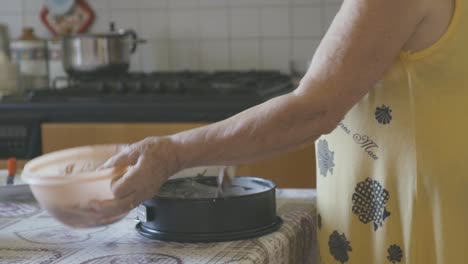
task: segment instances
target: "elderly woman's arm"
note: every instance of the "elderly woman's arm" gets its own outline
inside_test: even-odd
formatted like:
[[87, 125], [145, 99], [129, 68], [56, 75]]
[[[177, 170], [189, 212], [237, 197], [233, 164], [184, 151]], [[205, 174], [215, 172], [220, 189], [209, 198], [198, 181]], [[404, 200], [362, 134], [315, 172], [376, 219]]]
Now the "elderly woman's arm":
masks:
[[413, 1], [401, 0], [353, 0], [346, 1], [320, 46], [305, 77], [294, 92], [271, 100], [221, 122], [205, 127], [180, 133], [171, 137], [180, 150], [180, 161], [182, 165], [191, 166], [213, 164], [231, 164], [240, 163], [277, 154], [314, 141], [321, 135], [331, 131], [358, 100], [364, 96], [379, 78], [384, 74], [425, 15], [424, 5], [420, 0]]
[[392, 64], [402, 48], [410, 38], [426, 15], [424, 0], [350, 0], [345, 2], [317, 51], [309, 69], [299, 86], [294, 92], [274, 99], [245, 111], [228, 119], [214, 124], [166, 137], [148, 138], [142, 141], [128, 146], [106, 163], [105, 167], [120, 167], [134, 165], [123, 177], [115, 181], [112, 188], [118, 200], [105, 202], [96, 207], [118, 213], [153, 196], [168, 177], [179, 170], [189, 167], [214, 164], [234, 164], [271, 156], [312, 142], [321, 135], [332, 130], [356, 102], [364, 96], [383, 75]]

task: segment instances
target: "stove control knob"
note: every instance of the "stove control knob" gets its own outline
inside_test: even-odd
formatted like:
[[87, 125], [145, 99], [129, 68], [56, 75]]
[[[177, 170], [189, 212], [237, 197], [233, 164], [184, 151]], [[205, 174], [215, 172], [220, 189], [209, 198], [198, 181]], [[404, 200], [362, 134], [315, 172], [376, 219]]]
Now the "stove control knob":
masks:
[[159, 81], [155, 81], [152, 85], [152, 89], [151, 89], [152, 91], [157, 93], [160, 92], [164, 91], [164, 88], [163, 84]]

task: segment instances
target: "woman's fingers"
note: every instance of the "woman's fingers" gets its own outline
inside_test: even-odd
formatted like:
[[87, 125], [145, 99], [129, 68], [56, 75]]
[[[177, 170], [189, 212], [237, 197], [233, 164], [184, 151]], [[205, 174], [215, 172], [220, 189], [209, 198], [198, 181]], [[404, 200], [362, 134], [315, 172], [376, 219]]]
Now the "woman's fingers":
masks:
[[103, 223], [110, 222], [127, 213], [142, 202], [152, 198], [157, 192], [160, 186], [170, 175], [166, 175], [175, 170], [176, 164], [172, 164], [171, 160], [167, 161], [166, 149], [157, 144], [158, 140], [155, 139], [151, 140], [145, 140], [129, 145], [116, 145], [115, 155], [105, 162], [99, 169], [113, 169], [113, 177], [110, 188], [114, 195], [114, 199], [90, 202], [91, 209], [101, 216]]
[[115, 150], [119, 151], [118, 153], [110, 158], [102, 165], [97, 169], [101, 170], [99, 169], [105, 169], [115, 167], [117, 168], [122, 167], [127, 167], [127, 166], [135, 164], [138, 158], [139, 154], [137, 151], [135, 151], [130, 147], [126, 145], [117, 145]]
[[128, 212], [132, 209], [138, 205], [137, 197], [136, 192], [130, 194], [125, 197], [119, 199], [115, 199], [98, 201], [91, 201], [90, 206], [98, 213], [106, 217], [112, 217], [121, 215]]
[[100, 168], [101, 169], [105, 169], [115, 167], [122, 167], [130, 165], [131, 161], [129, 153], [125, 152], [120, 152], [122, 153], [117, 154], [106, 161]]
[[131, 210], [139, 205], [143, 201], [151, 198], [152, 192], [150, 188], [146, 188], [137, 192], [133, 192], [130, 194], [122, 198], [117, 198], [115, 199], [98, 201], [94, 200], [90, 202], [90, 206], [93, 210], [95, 214], [98, 214], [104, 217], [103, 219], [109, 219], [117, 217], [127, 213]]
[[125, 197], [136, 190], [134, 189], [141, 189], [145, 187], [144, 184], [138, 181], [136, 176], [143, 174], [142, 167], [142, 162], [143, 158], [141, 155], [138, 160], [134, 166], [130, 167], [122, 177], [116, 179], [112, 181], [111, 187], [112, 191], [117, 198]]

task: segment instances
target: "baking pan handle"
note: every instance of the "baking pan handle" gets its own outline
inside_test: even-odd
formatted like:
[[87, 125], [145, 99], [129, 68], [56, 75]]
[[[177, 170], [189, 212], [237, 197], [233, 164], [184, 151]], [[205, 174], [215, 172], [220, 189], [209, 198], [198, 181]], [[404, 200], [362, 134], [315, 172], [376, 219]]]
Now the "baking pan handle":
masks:
[[155, 220], [154, 219], [154, 212], [153, 215], [152, 219], [148, 219], [149, 213], [148, 209], [144, 204], [140, 204], [137, 208], [137, 220], [140, 222], [144, 223]]

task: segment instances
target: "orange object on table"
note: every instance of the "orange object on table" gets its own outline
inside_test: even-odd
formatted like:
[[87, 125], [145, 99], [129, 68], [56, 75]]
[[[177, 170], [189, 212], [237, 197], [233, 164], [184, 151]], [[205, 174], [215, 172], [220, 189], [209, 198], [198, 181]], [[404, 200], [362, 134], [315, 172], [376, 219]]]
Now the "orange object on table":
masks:
[[9, 158], [7, 161], [8, 176], [14, 176], [16, 175], [17, 167], [17, 162], [16, 158]]

